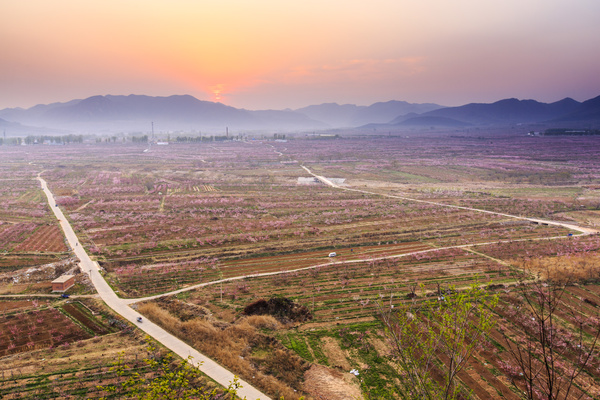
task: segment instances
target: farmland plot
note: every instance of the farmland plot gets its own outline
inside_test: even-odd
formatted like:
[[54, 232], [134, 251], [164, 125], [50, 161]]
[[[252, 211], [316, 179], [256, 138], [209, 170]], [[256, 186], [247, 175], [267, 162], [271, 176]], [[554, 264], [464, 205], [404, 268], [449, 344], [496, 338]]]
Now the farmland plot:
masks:
[[[391, 311], [408, 302], [438, 297], [450, 287], [463, 288], [475, 282], [489, 284], [501, 295], [502, 310], [496, 311], [500, 326], [491, 333], [490, 345], [476, 355], [458, 379], [479, 398], [518, 398], [523, 384], [506, 363], [509, 344], [501, 343], [499, 329], [509, 332], [514, 345], [527, 333], [519, 329], [519, 321], [504, 310], [523, 301], [512, 289], [516, 275], [526, 268], [535, 274], [556, 264], [579, 279], [597, 279], [597, 236], [567, 237], [572, 231], [556, 226], [538, 225], [508, 217], [443, 206], [449, 204], [517, 215], [566, 221], [594, 212], [596, 187], [600, 184], [597, 138], [554, 138], [532, 142], [522, 137], [427, 137], [324, 141], [292, 140], [286, 143], [240, 142], [159, 147], [144, 153], [140, 146], [121, 144], [58, 148], [51, 154], [41, 147], [31, 150], [35, 157], [14, 151], [8, 159], [24, 167], [21, 178], [30, 178], [40, 171], [27, 163], [34, 159], [44, 159], [44, 175], [84, 244], [106, 271], [107, 280], [124, 296], [135, 297], [157, 294], [196, 284], [263, 273], [278, 274], [215, 284], [179, 295], [177, 300], [160, 300], [139, 306], [142, 312], [227, 365], [272, 394], [294, 398], [302, 393], [314, 395], [310, 363], [322, 365], [321, 373], [341, 376], [353, 386], [362, 385], [363, 393], [376, 397], [394, 386], [394, 367], [375, 304], [382, 301]], [[244, 308], [261, 299], [289, 299], [310, 314], [309, 320], [272, 322], [267, 316], [243, 316]], [[582, 318], [595, 316], [598, 288], [590, 281], [586, 286], [569, 288], [561, 316], [565, 330], [573, 328], [566, 311], [578, 309]], [[30, 231], [6, 242], [7, 256], [41, 246], [42, 227], [29, 226]], [[300, 164], [325, 177], [345, 179], [343, 187], [367, 190], [371, 193], [344, 191], [319, 185], [298, 185], [298, 178], [308, 176]], [[597, 395], [589, 385], [599, 378], [588, 370], [577, 383], [577, 394]], [[36, 204], [35, 191], [21, 192], [12, 187], [4, 195]], [[228, 359], [217, 346], [230, 341], [237, 353]], [[20, 219], [5, 220], [12, 225], [31, 223], [22, 212]], [[293, 360], [293, 369], [283, 370], [284, 360]], [[248, 362], [258, 368], [255, 374], [249, 374]], [[348, 375], [350, 369], [361, 371], [358, 378]], [[207, 340], [190, 339], [190, 331]], [[425, 200], [441, 204], [419, 203], [409, 199]], [[380, 196], [376, 193], [399, 196], [405, 199]], [[338, 257], [326, 257], [333, 250]]]
[[[55, 219], [50, 215], [47, 203], [37, 183], [29, 173], [24, 177], [18, 177], [33, 166], [12, 159], [9, 155], [0, 166], [0, 272], [19, 268], [25, 265], [29, 266], [57, 260], [65, 257], [67, 250], [62, 233]], [[24, 171], [15, 172], [17, 165], [24, 168]], [[16, 166], [10, 162], [14, 161]]]
[[[459, 375], [459, 381], [472, 392], [475, 398], [485, 399], [500, 396], [512, 399], [520, 398], [515, 391], [522, 390], [524, 381], [514, 374], [507, 347], [521, 344], [523, 337], [530, 334], [518, 326], [522, 316], [516, 311], [525, 305], [519, 291], [511, 286], [514, 281], [513, 270], [492, 264], [489, 259], [457, 250], [434, 253], [426, 260], [414, 258], [368, 263], [345, 267], [335, 266], [262, 278], [255, 278], [215, 286], [180, 295], [179, 306], [168, 308], [177, 316], [185, 304], [207, 310], [202, 313], [230, 324], [240, 324], [244, 322], [243, 309], [249, 304], [261, 298], [289, 298], [311, 311], [312, 319], [299, 323], [288, 322], [288, 326], [272, 333], [285, 345], [309, 362], [322, 364], [346, 373], [351, 369], [359, 369], [364, 391], [372, 396], [377, 396], [394, 387], [394, 363], [381, 326], [377, 319], [378, 313], [376, 305], [382, 303], [392, 310], [407, 302], [419, 301], [445, 293], [448, 287], [465, 287], [481, 279], [492, 280], [502, 302], [496, 309], [497, 326], [490, 334], [490, 339], [468, 364], [464, 372]], [[593, 324], [599, 316], [600, 292], [595, 284], [569, 287], [559, 306], [560, 326], [567, 332], [578, 320], [589, 321], [589, 335], [598, 327]], [[572, 394], [575, 398], [583, 394], [593, 398], [598, 395], [597, 388], [599, 358], [595, 355], [591, 364], [577, 379], [577, 388]], [[206, 316], [191, 313], [190, 328], [194, 319], [205, 320]], [[506, 342], [500, 331], [507, 332], [512, 342]], [[416, 282], [424, 285], [418, 289]]]
[[[102, 159], [89, 159], [89, 169], [63, 167], [47, 172], [52, 189], [64, 192], [58, 203], [69, 211], [69, 217], [85, 243], [109, 273], [109, 278], [123, 295], [138, 296], [158, 293], [225, 276], [274, 270], [259, 268], [237, 268], [238, 259], [274, 257], [268, 262], [280, 269], [292, 269], [309, 265], [317, 251], [325, 253], [338, 249], [352, 249], [358, 252], [364, 247], [398, 244], [417, 240], [430, 246], [445, 246], [505, 239], [560, 235], [568, 232], [562, 228], [513, 224], [510, 218], [354, 192], [335, 191], [321, 186], [299, 186], [296, 179], [305, 173], [297, 164], [281, 163], [273, 150], [261, 144], [232, 143], [209, 147], [200, 145], [183, 148], [161, 149], [144, 160], [144, 169], [135, 164], [139, 154], [129, 160], [127, 152], [122, 159], [124, 169], [117, 169]], [[285, 262], [277, 258], [286, 253]], [[482, 208], [495, 208], [496, 203]], [[198, 157], [206, 162], [197, 164]]]
[[[144, 359], [165, 357], [166, 352], [159, 350], [148, 353], [148, 342], [127, 324], [110, 313], [103, 304], [94, 301], [50, 302], [43, 300], [10, 300], [0, 302], [0, 337], [8, 341], [0, 341], [3, 367], [0, 371], [0, 395], [7, 399], [96, 398], [105, 397], [118, 398], [98, 387], [121, 382], [132, 377], [151, 379], [159, 376], [158, 372], [151, 369]], [[120, 373], [113, 368], [117, 359], [128, 366]], [[216, 385], [203, 377], [199, 383], [213, 389]], [[12, 331], [18, 332], [19, 336], [14, 338]], [[26, 339], [24, 347], [19, 344]]]
[[0, 315], [0, 335], [3, 339], [0, 345], [0, 357], [48, 348], [67, 347], [78, 341], [88, 339], [94, 335], [101, 336], [115, 331], [91, 312], [90, 308], [79, 302], [68, 302], [61, 304], [52, 304], [50, 300], [14, 301], [8, 301], [0, 301], [1, 309], [4, 311]]

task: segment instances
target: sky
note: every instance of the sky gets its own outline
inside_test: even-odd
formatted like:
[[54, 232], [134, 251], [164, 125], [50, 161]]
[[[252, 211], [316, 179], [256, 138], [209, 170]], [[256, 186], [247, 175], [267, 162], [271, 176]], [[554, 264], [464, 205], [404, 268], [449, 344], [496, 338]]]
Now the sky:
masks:
[[397, 100], [455, 106], [473, 102], [491, 102], [510, 97], [552, 102], [569, 96], [580, 102], [600, 95], [600, 0], [183, 0], [1, 0], [0, 13], [0, 108], [31, 106], [107, 94], [119, 95], [140, 94], [155, 96], [190, 94], [201, 100], [216, 101], [243, 109], [284, 109], [331, 102], [367, 105], [380, 101]]

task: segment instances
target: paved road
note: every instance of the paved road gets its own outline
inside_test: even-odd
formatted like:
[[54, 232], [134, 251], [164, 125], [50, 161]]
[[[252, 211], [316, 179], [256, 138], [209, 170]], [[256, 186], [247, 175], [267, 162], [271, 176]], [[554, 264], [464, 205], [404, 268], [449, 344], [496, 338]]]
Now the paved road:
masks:
[[[184, 359], [191, 355], [194, 366], [200, 363], [199, 369], [218, 383], [226, 387], [232, 382], [235, 376], [229, 371], [149, 320], [145, 319], [143, 323], [137, 323], [136, 321], [140, 314], [128, 306], [127, 302], [117, 296], [100, 273], [99, 265], [93, 261], [79, 243], [74, 231], [59, 207], [55, 206], [56, 202], [44, 179], [37, 177], [47, 198], [51, 208], [59, 221], [69, 244], [80, 261], [79, 266], [83, 273], [88, 273], [99, 295], [111, 309], [136, 325], [150, 336]], [[238, 390], [238, 394], [241, 398], [270, 400], [270, 398], [253, 387], [247, 382], [240, 380], [242, 387]]]

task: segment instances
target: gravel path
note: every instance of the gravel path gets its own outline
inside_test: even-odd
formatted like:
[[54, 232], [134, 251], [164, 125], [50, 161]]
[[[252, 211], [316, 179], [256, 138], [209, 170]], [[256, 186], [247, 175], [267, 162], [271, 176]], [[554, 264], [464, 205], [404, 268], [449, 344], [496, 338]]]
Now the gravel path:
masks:
[[497, 212], [474, 208], [454, 205], [424, 200], [417, 199], [401, 196], [379, 193], [339, 186], [328, 179], [322, 176], [317, 175], [304, 165], [300, 166], [307, 172], [321, 182], [326, 185], [337, 189], [356, 192], [373, 195], [377, 195], [385, 197], [392, 198], [446, 207], [472, 211], [502, 216], [517, 219], [530, 221], [539, 224], [559, 226], [579, 232], [582, 234], [595, 234], [600, 233], [598, 230], [590, 228], [582, 227], [573, 224], [556, 221], [546, 220], [519, 216]]

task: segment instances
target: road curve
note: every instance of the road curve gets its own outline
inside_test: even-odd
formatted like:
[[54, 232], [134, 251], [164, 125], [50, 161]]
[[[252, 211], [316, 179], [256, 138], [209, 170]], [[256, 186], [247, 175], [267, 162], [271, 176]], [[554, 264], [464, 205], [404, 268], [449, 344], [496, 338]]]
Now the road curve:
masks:
[[[82, 272], [89, 274], [91, 281], [101, 298], [111, 309], [125, 318], [159, 342], [184, 359], [191, 355], [193, 364], [198, 366], [201, 371], [220, 384], [226, 387], [234, 380], [235, 375], [214, 361], [199, 352], [184, 342], [157, 325], [146, 319], [141, 324], [135, 321], [142, 315], [129, 307], [127, 302], [117, 296], [100, 273], [99, 265], [93, 261], [79, 243], [74, 231], [55, 201], [54, 196], [48, 188], [45, 180], [38, 176], [42, 188], [48, 200], [50, 207], [59, 221], [62, 229], [69, 244], [80, 262], [79, 266]], [[238, 390], [238, 396], [242, 398], [269, 400], [270, 398], [240, 378], [239, 382], [242, 386]]]
[[[373, 192], [357, 189], [348, 188], [337, 185], [330, 180], [322, 176], [314, 174], [310, 169], [303, 165], [300, 165], [304, 170], [321, 182], [330, 187], [343, 190], [352, 191], [373, 195], [379, 195], [387, 197], [453, 208], [498, 215], [512, 218], [530, 221], [535, 223], [560, 226], [580, 232], [580, 235], [596, 234], [600, 232], [593, 229], [556, 221], [550, 221], [533, 218], [524, 217], [491, 211], [461, 206], [452, 205], [435, 202]], [[212, 285], [245, 279], [271, 276], [300, 271], [335, 265], [343, 265], [364, 262], [364, 259], [354, 259], [356, 260], [335, 261], [331, 261], [291, 270], [280, 271], [252, 274], [228, 278], [192, 285], [176, 290], [146, 297], [126, 299], [121, 300], [129, 304], [170, 296]], [[551, 240], [565, 238], [562, 236], [555, 237], [514, 239], [500, 240], [489, 242], [465, 244], [430, 249], [392, 255], [381, 256], [367, 259], [371, 261], [386, 259], [402, 258], [418, 254], [422, 254], [441, 250], [462, 248], [467, 249], [474, 247], [493, 244], [537, 240]]]
[[577, 231], [584, 235], [595, 234], [600, 233], [600, 231], [591, 228], [581, 227], [577, 225], [555, 221], [518, 216], [509, 214], [486, 210], [469, 207], [455, 205], [417, 199], [401, 196], [372, 192], [364, 190], [350, 188], [337, 185], [330, 180], [322, 176], [317, 175], [304, 165], [300, 166], [311, 175], [324, 184], [333, 188], [373, 195], [377, 195], [390, 198], [394, 198], [409, 201], [434, 205], [451, 208], [461, 209], [466, 210], [496, 215], [523, 220], [531, 221], [537, 224], [560, 226], [569, 229]]
[[564, 239], [566, 236], [554, 236], [552, 237], [526, 238], [516, 239], [500, 239], [495, 241], [464, 244], [441, 247], [436, 247], [428, 249], [396, 254], [339, 261], [334, 261], [330, 259], [326, 262], [298, 268], [294, 269], [285, 270], [244, 275], [221, 279], [192, 285], [179, 289], [150, 296], [138, 298], [122, 299], [123, 302], [130, 304], [166, 297], [197, 289], [222, 283], [254, 278], [258, 278], [314, 269], [325, 267], [337, 266], [390, 259], [396, 259], [445, 250], [458, 249], [464, 249], [468, 251], [473, 251], [473, 247], [485, 246], [495, 244], [551, 240]]

